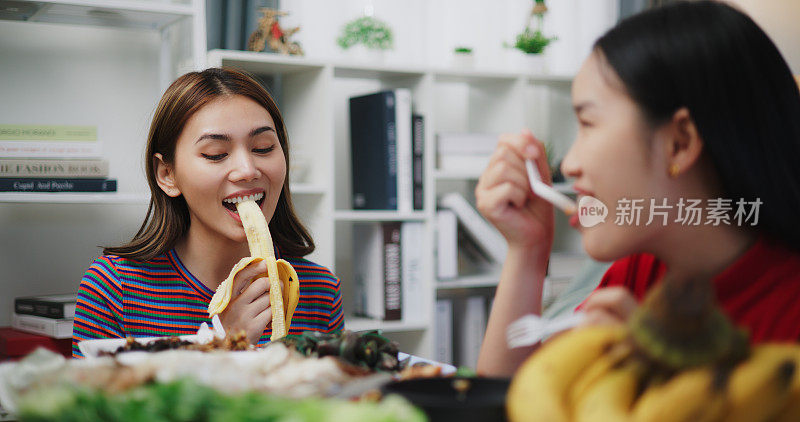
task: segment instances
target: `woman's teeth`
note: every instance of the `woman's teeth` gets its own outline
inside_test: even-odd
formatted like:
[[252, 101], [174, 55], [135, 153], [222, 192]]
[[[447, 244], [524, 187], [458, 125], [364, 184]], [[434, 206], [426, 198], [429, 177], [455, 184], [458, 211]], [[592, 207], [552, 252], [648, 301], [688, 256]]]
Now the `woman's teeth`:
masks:
[[256, 194], [245, 196], [224, 199], [223, 202], [234, 204], [247, 201], [250, 200], [254, 201], [258, 201], [263, 198], [264, 194], [263, 193], [259, 193], [257, 194]]

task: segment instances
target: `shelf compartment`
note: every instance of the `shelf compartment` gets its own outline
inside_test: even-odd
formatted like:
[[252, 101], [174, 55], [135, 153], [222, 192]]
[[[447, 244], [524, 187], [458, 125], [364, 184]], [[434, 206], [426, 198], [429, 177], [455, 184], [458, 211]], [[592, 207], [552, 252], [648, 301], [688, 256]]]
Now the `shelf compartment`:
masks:
[[345, 328], [350, 331], [381, 330], [385, 333], [398, 332], [425, 331], [429, 328], [429, 324], [425, 322], [388, 321], [357, 317], [350, 316], [345, 318]]
[[409, 213], [400, 213], [396, 211], [349, 211], [335, 211], [334, 216], [335, 220], [340, 221], [359, 221], [370, 222], [393, 221], [423, 221], [427, 219], [428, 215], [422, 211], [418, 211]]
[[192, 16], [194, 12], [191, 5], [148, 1], [96, 0], [38, 0], [29, 2], [31, 10], [21, 12], [17, 20], [33, 22], [53, 23], [139, 29], [158, 30], [170, 25], [180, 19]]
[[460, 289], [473, 288], [496, 287], [498, 285], [500, 278], [500, 271], [485, 274], [481, 274], [459, 277], [454, 279], [437, 281], [436, 285], [436, 289], [439, 290]]
[[4, 192], [0, 194], [0, 203], [62, 203], [85, 204], [148, 204], [150, 194], [109, 192], [107, 193], [88, 193], [66, 192], [41, 193], [29, 192]]
[[307, 59], [303, 57], [289, 56], [271, 53], [230, 50], [225, 50], [215, 49], [208, 52], [208, 65], [215, 66], [223, 65], [236, 67], [257, 74], [287, 74], [298, 73], [316, 70], [317, 71], [325, 67], [323, 63]]

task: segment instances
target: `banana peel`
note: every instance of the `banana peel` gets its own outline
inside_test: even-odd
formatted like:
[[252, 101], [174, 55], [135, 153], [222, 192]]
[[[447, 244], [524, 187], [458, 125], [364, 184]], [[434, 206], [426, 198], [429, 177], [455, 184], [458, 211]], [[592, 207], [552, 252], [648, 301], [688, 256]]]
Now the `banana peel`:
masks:
[[272, 342], [285, 336], [288, 332], [294, 312], [299, 301], [299, 278], [290, 263], [282, 259], [276, 259], [271, 237], [266, 220], [259, 206], [253, 201], [245, 201], [236, 204], [247, 238], [251, 256], [243, 258], [234, 266], [229, 275], [218, 287], [209, 304], [208, 311], [210, 316], [222, 313], [232, 299], [233, 280], [237, 274], [251, 263], [263, 260], [267, 263], [267, 275], [270, 285], [270, 304], [272, 308]]

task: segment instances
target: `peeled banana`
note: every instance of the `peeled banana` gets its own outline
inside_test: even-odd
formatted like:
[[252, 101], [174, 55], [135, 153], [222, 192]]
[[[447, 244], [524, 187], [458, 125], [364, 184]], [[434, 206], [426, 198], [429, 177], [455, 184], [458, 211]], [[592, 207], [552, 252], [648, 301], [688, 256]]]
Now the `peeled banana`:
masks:
[[288, 333], [292, 317], [299, 300], [299, 279], [293, 267], [286, 261], [282, 259], [276, 259], [273, 245], [267, 222], [260, 208], [255, 201], [245, 201], [235, 204], [245, 231], [251, 256], [243, 258], [234, 266], [229, 275], [218, 287], [209, 305], [208, 310], [210, 316], [221, 313], [228, 305], [232, 296], [233, 281], [237, 273], [252, 263], [262, 260], [266, 261], [270, 288], [270, 304], [272, 311], [272, 341], [282, 338]]

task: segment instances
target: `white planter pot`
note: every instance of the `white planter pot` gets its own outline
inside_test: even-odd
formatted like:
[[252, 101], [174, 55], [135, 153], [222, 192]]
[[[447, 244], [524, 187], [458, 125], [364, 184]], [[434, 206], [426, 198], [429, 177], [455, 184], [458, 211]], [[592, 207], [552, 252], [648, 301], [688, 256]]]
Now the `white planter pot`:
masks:
[[384, 50], [367, 48], [362, 44], [357, 44], [345, 50], [344, 51], [344, 55], [348, 60], [352, 60], [356, 62], [376, 64], [380, 64], [384, 62]]
[[474, 66], [474, 55], [471, 53], [457, 53], [453, 52], [451, 60], [451, 66], [456, 69], [473, 68]]
[[526, 54], [517, 49], [511, 49], [509, 52], [509, 64], [511, 68], [529, 74], [545, 74], [548, 70], [546, 53], [536, 54]]

